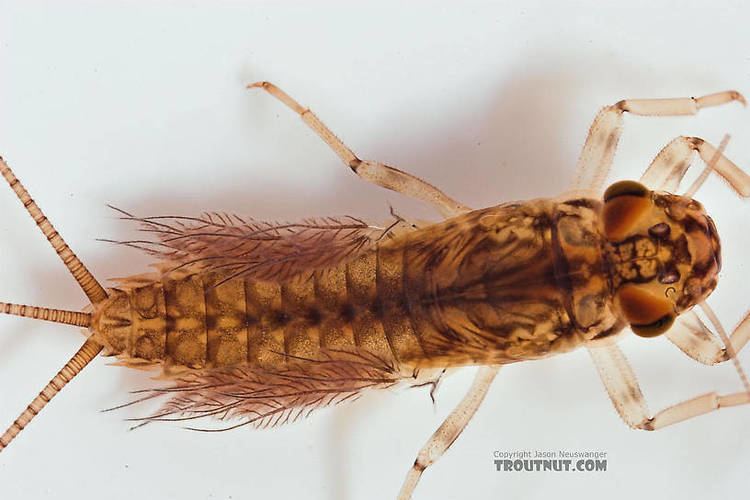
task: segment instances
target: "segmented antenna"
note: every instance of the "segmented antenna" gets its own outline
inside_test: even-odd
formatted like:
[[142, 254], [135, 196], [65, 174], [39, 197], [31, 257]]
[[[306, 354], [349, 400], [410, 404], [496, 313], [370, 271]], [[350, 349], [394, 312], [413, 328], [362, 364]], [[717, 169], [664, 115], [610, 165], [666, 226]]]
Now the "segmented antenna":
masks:
[[[733, 345], [723, 326], [710, 306], [705, 301], [698, 304], [714, 327], [725, 346], [727, 354], [732, 361], [736, 371], [747, 393], [750, 394], [750, 382], [739, 361]], [[725, 134], [718, 148], [708, 162], [703, 170], [692, 184], [683, 195], [692, 198], [708, 177], [713, 170], [715, 165], [719, 160], [725, 149], [731, 137], [729, 134]]]
[[719, 160], [731, 138], [730, 134], [725, 134], [722, 139], [720, 145], [699, 175], [682, 196], [693, 198], [695, 194], [705, 182], [710, 174], [713, 170], [715, 165]]
[[707, 303], [704, 301], [699, 304], [706, 316], [713, 325], [722, 341], [724, 343], [727, 354], [732, 361], [746, 392], [750, 395], [750, 382], [741, 365], [738, 360], [736, 351], [729, 336], [716, 315]]
[[[4, 160], [0, 156], [0, 172], [34, 221], [93, 305], [107, 299], [107, 293], [61, 237]], [[7, 430], [0, 437], [0, 452], [4, 449], [33, 419], [55, 395], [65, 387], [103, 348], [100, 344], [89, 338], [78, 351], [48, 383]], [[91, 322], [91, 314], [82, 312], [77, 312], [0, 302], [0, 313], [10, 314], [83, 327], [89, 327]]]

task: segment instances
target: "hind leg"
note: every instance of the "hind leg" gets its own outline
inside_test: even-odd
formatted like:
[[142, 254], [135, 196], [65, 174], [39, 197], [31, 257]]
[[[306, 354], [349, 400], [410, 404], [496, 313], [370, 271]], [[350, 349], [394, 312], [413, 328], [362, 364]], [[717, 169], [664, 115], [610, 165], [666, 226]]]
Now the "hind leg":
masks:
[[492, 382], [497, 374], [499, 367], [495, 366], [486, 366], [479, 369], [471, 387], [462, 400], [429, 439], [419, 452], [415, 461], [408, 473], [398, 497], [399, 500], [409, 500], [421, 477], [426, 468], [436, 462], [461, 434], [481, 404], [489, 389]]
[[444, 216], [451, 217], [466, 212], [469, 208], [453, 199], [434, 186], [417, 177], [385, 164], [368, 160], [361, 160], [309, 109], [302, 106], [295, 100], [272, 83], [264, 81], [251, 84], [247, 88], [261, 88], [280, 101], [297, 114], [339, 157], [349, 168], [361, 178], [365, 180], [386, 188], [431, 204]]

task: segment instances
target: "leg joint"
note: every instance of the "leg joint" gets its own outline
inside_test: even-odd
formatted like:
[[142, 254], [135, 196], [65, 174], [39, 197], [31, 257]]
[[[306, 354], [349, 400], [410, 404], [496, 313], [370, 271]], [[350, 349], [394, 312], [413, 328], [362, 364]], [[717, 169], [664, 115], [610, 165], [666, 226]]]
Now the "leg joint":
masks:
[[357, 172], [358, 167], [362, 164], [362, 160], [358, 159], [359, 158], [355, 158], [348, 162], [348, 165], [352, 171]]
[[705, 142], [706, 141], [702, 139], [697, 137], [684, 137], [685, 140], [689, 143], [691, 148], [695, 150], [698, 150]]
[[645, 420], [636, 426], [638, 430], [652, 431], [656, 430], [654, 423], [654, 419], [653, 417], [649, 417], [649, 418]]
[[615, 109], [623, 112], [627, 112], [630, 111], [627, 100], [621, 100], [611, 106]]

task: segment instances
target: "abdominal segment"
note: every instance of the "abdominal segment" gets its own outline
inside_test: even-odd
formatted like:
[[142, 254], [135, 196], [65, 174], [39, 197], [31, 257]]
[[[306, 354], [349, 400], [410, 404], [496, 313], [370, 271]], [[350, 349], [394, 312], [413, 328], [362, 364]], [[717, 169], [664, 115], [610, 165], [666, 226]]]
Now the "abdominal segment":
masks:
[[322, 350], [358, 351], [363, 350], [392, 365], [419, 358], [423, 353], [401, 288], [402, 252], [374, 251], [365, 253], [346, 264], [297, 276], [283, 283], [237, 278], [216, 284], [222, 276], [214, 274], [198, 274], [175, 280], [163, 278], [146, 284], [114, 289], [111, 301], [97, 312], [94, 330], [112, 353], [133, 364], [162, 363], [168, 372], [239, 365], [243, 364], [264, 368], [279, 368], [296, 359], [318, 359]]

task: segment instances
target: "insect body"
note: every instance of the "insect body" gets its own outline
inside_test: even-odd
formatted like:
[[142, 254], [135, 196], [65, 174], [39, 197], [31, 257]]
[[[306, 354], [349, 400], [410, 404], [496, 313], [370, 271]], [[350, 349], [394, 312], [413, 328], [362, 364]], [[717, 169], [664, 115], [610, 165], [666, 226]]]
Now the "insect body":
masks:
[[750, 196], [750, 178], [706, 141], [678, 137], [659, 154], [640, 182], [625, 181], [612, 184], [601, 197], [590, 194], [600, 189], [619, 137], [621, 113], [681, 114], [742, 98], [734, 91], [695, 99], [625, 101], [604, 109], [594, 122], [579, 165], [579, 186], [590, 192], [470, 210], [427, 183], [392, 167], [358, 158], [310, 112], [270, 83], [257, 84], [297, 112], [355, 173], [378, 184], [435, 204], [447, 219], [436, 224], [417, 226], [399, 218], [385, 229], [352, 218], [307, 220], [296, 224], [271, 224], [218, 213], [195, 217], [137, 217], [122, 211], [124, 219], [138, 221], [155, 239], [126, 243], [159, 257], [158, 272], [126, 278], [107, 290], [98, 284], [49, 223], [5, 162], [0, 161], [1, 172], [92, 302], [90, 312], [76, 312], [1, 303], [2, 312], [86, 327], [88, 338], [81, 349], [0, 438], [2, 450], [61, 388], [100, 352], [117, 357], [124, 366], [162, 369], [172, 385], [147, 391], [142, 399], [166, 398], [160, 412], [143, 418], [143, 422], [213, 418], [238, 420], [228, 428], [272, 426], [296, 419], [326, 405], [356, 398], [363, 390], [430, 381], [446, 367], [483, 365], [469, 393], [420, 452], [399, 495], [408, 499], [423, 471], [453, 443], [477, 409], [501, 365], [548, 356], [584, 346], [589, 349], [619, 414], [632, 428], [655, 429], [722, 407], [750, 402], [747, 391], [721, 396], [711, 393], [649, 416], [634, 375], [613, 341], [628, 327], [642, 337], [666, 335], [689, 356], [708, 364], [730, 359], [750, 339], [750, 320], [746, 317], [724, 347], [690, 309], [700, 303], [720, 336], [725, 332], [704, 301], [716, 286], [721, 263], [719, 239], [712, 220], [692, 197], [670, 194], [660, 189], [676, 190], [694, 150], [741, 195]]
[[[142, 277], [108, 292], [109, 297], [94, 309], [91, 329], [93, 338], [127, 363], [163, 363], [172, 371], [246, 365], [278, 369], [301, 358], [318, 359], [322, 350], [361, 350], [395, 365], [413, 369], [480, 364], [502, 364], [567, 351], [590, 339], [622, 329], [612, 302], [608, 260], [599, 221], [600, 201], [577, 199], [566, 202], [539, 200], [478, 210], [382, 240], [332, 266], [298, 272], [283, 280], [261, 280], [232, 271], [206, 270], [174, 279], [168, 272], [150, 279]], [[189, 239], [202, 230], [190, 227], [181, 231]], [[174, 238], [175, 231], [161, 228], [163, 239]]]

